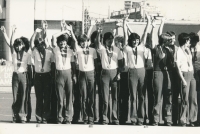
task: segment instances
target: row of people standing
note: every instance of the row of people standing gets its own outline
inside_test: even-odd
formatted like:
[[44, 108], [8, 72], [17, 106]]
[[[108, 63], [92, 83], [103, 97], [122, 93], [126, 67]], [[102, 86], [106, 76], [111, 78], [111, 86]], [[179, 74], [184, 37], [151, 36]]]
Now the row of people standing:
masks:
[[[12, 84], [14, 101], [13, 104], [14, 122], [18, 118], [25, 123], [25, 118], [27, 106], [26, 98], [27, 94], [26, 83], [34, 83], [36, 95], [36, 118], [38, 122], [46, 123], [50, 117], [50, 104], [51, 94], [50, 87], [51, 83], [55, 81], [56, 85], [56, 93], [58, 101], [57, 114], [57, 123], [63, 123], [70, 124], [72, 120], [73, 110], [72, 96], [73, 82], [77, 82], [76, 67], [77, 61], [79, 65], [79, 73], [78, 77], [81, 102], [81, 108], [83, 112], [83, 122], [93, 124], [94, 120], [94, 112], [93, 110], [95, 81], [99, 85], [102, 96], [102, 124], [108, 124], [108, 117], [107, 119], [110, 88], [112, 96], [112, 124], [119, 124], [118, 110], [118, 99], [123, 93], [122, 106], [126, 109], [120, 109], [123, 111], [120, 116], [120, 124], [124, 124], [127, 120], [128, 102], [129, 91], [130, 92], [131, 104], [130, 118], [133, 125], [142, 125], [145, 117], [145, 111], [150, 111], [149, 118], [153, 125], [158, 125], [160, 115], [161, 99], [163, 94], [164, 120], [166, 125], [172, 125], [172, 111], [178, 111], [172, 108], [172, 95], [177, 101], [178, 97], [178, 88], [175, 88], [177, 78], [179, 75], [183, 83], [181, 93], [182, 105], [180, 115], [180, 124], [184, 126], [186, 123], [186, 115], [189, 107], [189, 115], [191, 126], [196, 121], [197, 115], [197, 107], [195, 87], [195, 80], [192, 71], [193, 67], [191, 54], [189, 48], [189, 36], [184, 33], [180, 34], [178, 39], [180, 47], [176, 47], [173, 43], [174, 36], [173, 33], [162, 33], [164, 23], [163, 19], [159, 31], [159, 44], [154, 42], [154, 29], [155, 25], [153, 20], [147, 14], [147, 23], [142, 38], [136, 33], [131, 33], [128, 37], [127, 32], [129, 27], [127, 23], [127, 15], [123, 20], [124, 39], [116, 43], [117, 45], [113, 45], [114, 35], [110, 32], [105, 33], [102, 39], [102, 31], [99, 27], [95, 34], [91, 34], [96, 36], [91, 39], [92, 43], [90, 48], [88, 43], [89, 38], [85, 35], [80, 35], [77, 40], [73, 32], [72, 26], [68, 26], [64, 22], [61, 26], [66, 27], [66, 29], [52, 36], [52, 48], [47, 47], [49, 46], [45, 30], [44, 31], [41, 38], [35, 39], [37, 33], [41, 33], [41, 29], [36, 29], [31, 39], [30, 44], [32, 52], [29, 52], [24, 41], [20, 38], [13, 41], [13, 36], [17, 28], [13, 27], [11, 42], [7, 44], [10, 46], [13, 60], [14, 69]], [[154, 99], [154, 106], [145, 110], [145, 106], [146, 84], [148, 81], [151, 86], [151, 75], [153, 79], [153, 89], [152, 94], [148, 90], [148, 96], [149, 100]], [[150, 26], [152, 22], [152, 42], [149, 49], [146, 45], [147, 32]], [[16, 95], [18, 90], [22, 86], [22, 105], [16, 108], [15, 104], [17, 99]], [[4, 38], [9, 42], [3, 27]], [[74, 40], [70, 44], [67, 44], [70, 37]], [[182, 46], [190, 52], [181, 51]], [[118, 89], [118, 82], [120, 79], [120, 93]], [[136, 102], [138, 94], [138, 107]], [[64, 116], [62, 115], [64, 106]], [[30, 77], [28, 82], [27, 75]], [[102, 68], [100, 73], [99, 68]], [[188, 98], [190, 102], [188, 105]], [[31, 64], [33, 69], [31, 70]]]

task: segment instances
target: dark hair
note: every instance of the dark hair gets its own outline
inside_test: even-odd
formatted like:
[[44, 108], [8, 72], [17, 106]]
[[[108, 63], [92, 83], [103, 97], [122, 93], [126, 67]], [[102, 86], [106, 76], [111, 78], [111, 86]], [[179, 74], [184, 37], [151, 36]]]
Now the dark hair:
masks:
[[30, 45], [29, 39], [25, 37], [21, 36], [23, 37], [20, 37], [20, 38], [23, 42], [25, 46], [25, 51], [28, 52]]
[[114, 38], [113, 34], [110, 32], [106, 32], [103, 37], [103, 44], [106, 44], [106, 40], [109, 39], [110, 39], [110, 37]]
[[191, 42], [199, 42], [199, 38], [198, 34], [197, 34], [193, 32], [192, 32], [188, 35], [190, 36]]
[[84, 34], [82, 34], [78, 36], [78, 44], [80, 44], [82, 42], [88, 41], [90, 39]]
[[[16, 47], [23, 44], [23, 40], [22, 42], [21, 38], [16, 38], [18, 39], [15, 39], [13, 46], [15, 51], [16, 51]], [[25, 45], [22, 49], [24, 50], [25, 49]]]
[[162, 33], [159, 37], [159, 44], [162, 45], [160, 44], [165, 44], [167, 42], [171, 40], [171, 36], [170, 35], [166, 33]]
[[57, 38], [57, 43], [58, 45], [61, 41], [65, 41], [68, 42], [69, 35], [67, 34], [63, 34], [58, 37]]
[[134, 40], [139, 39], [139, 45], [140, 43], [140, 36], [136, 33], [131, 33], [128, 38], [128, 44], [131, 45], [132, 41], [136, 41]]
[[[97, 31], [95, 31], [91, 34], [90, 41], [91, 39], [91, 43], [95, 43], [95, 39], [97, 36]], [[102, 34], [100, 34], [100, 42], [102, 39]]]
[[166, 33], [172, 37], [172, 36], [176, 36], [175, 32], [171, 31], [167, 31]]
[[35, 39], [34, 43], [36, 48], [37, 48], [39, 44], [45, 47], [46, 49], [46, 46], [45, 41], [41, 38], [37, 38], [39, 39]]
[[190, 38], [189, 34], [185, 33], [182, 33], [178, 35], [178, 37], [179, 45], [182, 46], [186, 43], [186, 41], [190, 39]]
[[[123, 44], [124, 42], [124, 37], [119, 35], [115, 37], [115, 41], [117, 41]], [[124, 45], [125, 45], [125, 44], [124, 43]]]

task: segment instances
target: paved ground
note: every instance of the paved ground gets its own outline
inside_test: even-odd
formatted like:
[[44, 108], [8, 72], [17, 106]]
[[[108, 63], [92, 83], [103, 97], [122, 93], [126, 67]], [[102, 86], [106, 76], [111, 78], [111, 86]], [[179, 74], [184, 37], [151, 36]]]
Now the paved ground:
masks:
[[12, 114], [11, 107], [13, 98], [12, 97], [11, 88], [4, 88], [4, 89], [0, 87], [0, 134], [11, 134], [15, 133], [16, 134], [30, 134], [34, 133], [41, 134], [59, 134], [65, 133], [72, 134], [70, 133], [77, 134], [83, 133], [92, 134], [113, 134], [111, 133], [120, 134], [130, 134], [136, 133], [144, 134], [142, 133], [149, 134], [153, 133], [152, 134], [156, 133], [163, 134], [180, 134], [178, 133], [185, 134], [190, 134], [196, 132], [200, 132], [200, 127], [191, 128], [191, 127], [174, 127], [156, 126], [158, 127], [150, 126], [143, 126], [121, 125], [117, 126], [111, 125], [102, 125], [96, 124], [92, 126], [89, 125], [77, 124], [66, 125], [62, 124], [61, 125], [55, 124], [37, 124], [35, 118], [35, 101], [36, 103], [34, 91], [31, 95], [32, 111], [32, 115], [31, 122], [29, 123], [24, 124], [16, 123], [15, 124], [11, 123], [12, 119]]

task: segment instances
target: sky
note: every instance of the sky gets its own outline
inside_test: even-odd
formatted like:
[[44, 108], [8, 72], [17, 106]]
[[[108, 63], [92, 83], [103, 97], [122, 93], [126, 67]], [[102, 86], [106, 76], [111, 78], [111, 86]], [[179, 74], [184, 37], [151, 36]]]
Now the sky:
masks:
[[[113, 11], [118, 11], [124, 9], [124, 0], [56, 0], [36, 0], [37, 4], [37, 11], [36, 18], [47, 18], [53, 16], [57, 19], [66, 18], [75, 18], [80, 19], [82, 15], [81, 10], [82, 12], [82, 1], [84, 2], [84, 8], [87, 8], [91, 17], [100, 18], [108, 18], [109, 8], [111, 13]], [[199, 6], [200, 4], [200, 0], [145, 0], [152, 6], [157, 6], [164, 15], [165, 13], [165, 17], [168, 19], [180, 20], [184, 18], [186, 20], [200, 20], [200, 10]], [[136, 1], [143, 1], [141, 0], [133, 0]]]

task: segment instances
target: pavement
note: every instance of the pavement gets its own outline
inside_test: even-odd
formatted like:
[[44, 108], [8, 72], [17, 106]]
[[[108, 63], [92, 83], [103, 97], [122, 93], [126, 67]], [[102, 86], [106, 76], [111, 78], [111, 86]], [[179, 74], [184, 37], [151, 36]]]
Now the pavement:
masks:
[[200, 127], [179, 127], [153, 126], [143, 125], [143, 126], [121, 125], [103, 125], [97, 124], [91, 125], [75, 124], [68, 125], [64, 124], [38, 124], [36, 123], [35, 114], [35, 108], [36, 100], [35, 95], [33, 90], [31, 94], [32, 114], [30, 123], [23, 124], [19, 123], [11, 123], [12, 121], [12, 112], [11, 108], [12, 102], [13, 100], [11, 87], [0, 87], [0, 134], [14, 134], [12, 133], [19, 134], [31, 134], [35, 133], [40, 134], [62, 134], [66, 133], [71, 134], [81, 134], [79, 133], [86, 134], [84, 133], [91, 134], [113, 134], [111, 133], [118, 134], [135, 134], [133, 133], [140, 134], [172, 134], [189, 134], [197, 132], [200, 132]]

